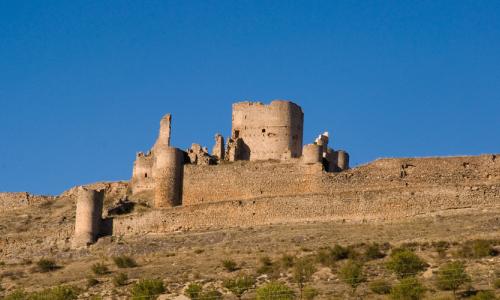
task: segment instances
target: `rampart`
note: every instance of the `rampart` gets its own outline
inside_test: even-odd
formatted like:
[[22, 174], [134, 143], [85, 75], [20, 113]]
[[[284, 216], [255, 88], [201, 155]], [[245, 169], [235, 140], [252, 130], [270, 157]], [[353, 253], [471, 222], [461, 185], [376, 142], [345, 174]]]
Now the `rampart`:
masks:
[[[369, 164], [340, 173], [322, 173], [311, 178], [311, 190], [293, 191], [300, 194], [295, 196], [283, 189], [280, 196], [278, 193], [211, 203], [201, 203], [168, 209], [152, 211], [125, 217], [118, 217], [113, 220], [113, 235], [138, 234], [153, 232], [170, 232], [178, 230], [194, 230], [230, 227], [242, 227], [271, 224], [316, 221], [369, 222], [382, 222], [422, 215], [443, 214], [461, 210], [480, 209], [500, 210], [500, 161], [495, 154], [472, 157], [381, 159]], [[283, 181], [290, 180], [297, 175], [292, 171], [287, 177], [280, 173]], [[260, 181], [250, 177], [247, 182], [258, 185]], [[249, 169], [259, 164], [250, 161], [245, 167]], [[270, 163], [265, 168], [272, 168]]]

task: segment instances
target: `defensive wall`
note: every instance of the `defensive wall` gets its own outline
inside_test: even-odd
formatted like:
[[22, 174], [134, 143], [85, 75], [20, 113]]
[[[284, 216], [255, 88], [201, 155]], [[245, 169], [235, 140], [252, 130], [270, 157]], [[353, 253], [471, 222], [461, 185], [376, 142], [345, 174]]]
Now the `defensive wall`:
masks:
[[[495, 155], [430, 158], [380, 159], [368, 164], [340, 173], [330, 173], [322, 172], [310, 178], [309, 188], [299, 189], [289, 193], [286, 188], [266, 193], [243, 197], [228, 196], [225, 201], [207, 203], [196, 201], [197, 197], [190, 196], [194, 201], [187, 205], [113, 218], [113, 235], [119, 235], [170, 232], [180, 230], [198, 230], [231, 227], [242, 227], [271, 224], [317, 221], [370, 222], [384, 222], [423, 215], [440, 214], [454, 211], [476, 209], [500, 209], [500, 159]], [[268, 178], [280, 177], [283, 182], [294, 179], [298, 171], [290, 171], [288, 176], [284, 175], [287, 164], [275, 163], [277, 167], [277, 174]], [[250, 169], [257, 166], [272, 172], [271, 161], [268, 165], [250, 162], [241, 169]], [[249, 176], [246, 181], [249, 186], [261, 184], [260, 177]], [[217, 179], [217, 174], [212, 178], [204, 177], [208, 181]], [[190, 195], [197, 194], [191, 190]]]

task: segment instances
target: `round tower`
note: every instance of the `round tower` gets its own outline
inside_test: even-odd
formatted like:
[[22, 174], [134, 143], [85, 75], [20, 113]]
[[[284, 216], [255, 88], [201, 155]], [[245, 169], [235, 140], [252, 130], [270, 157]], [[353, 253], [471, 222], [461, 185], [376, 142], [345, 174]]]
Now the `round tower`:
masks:
[[167, 147], [169, 148], [157, 148], [155, 154], [155, 159], [153, 165], [152, 175], [154, 179], [154, 207], [158, 208], [175, 206], [182, 204], [182, 192], [183, 176], [184, 152], [177, 148]]
[[84, 247], [95, 242], [100, 232], [102, 217], [104, 190], [98, 191], [78, 186], [77, 191], [76, 217], [75, 220], [75, 230], [73, 240], [73, 247], [77, 248], [80, 247]]
[[341, 171], [349, 169], [349, 154], [346, 152], [342, 150], [338, 150], [340, 151], [336, 151], [337, 155], [337, 165], [338, 167]]

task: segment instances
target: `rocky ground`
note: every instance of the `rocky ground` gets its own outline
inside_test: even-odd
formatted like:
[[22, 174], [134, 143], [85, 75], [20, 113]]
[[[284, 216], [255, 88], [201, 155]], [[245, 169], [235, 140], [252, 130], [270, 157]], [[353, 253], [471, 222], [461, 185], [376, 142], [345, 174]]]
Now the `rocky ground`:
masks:
[[[464, 262], [470, 281], [459, 287], [459, 297], [470, 296], [481, 290], [490, 290], [499, 295], [500, 256], [496, 255], [500, 250], [500, 210], [483, 211], [465, 210], [442, 216], [424, 217], [384, 224], [313, 223], [265, 226], [196, 232], [181, 232], [170, 234], [101, 238], [95, 245], [83, 250], [70, 250], [69, 243], [73, 220], [74, 204], [63, 197], [55, 201], [40, 202], [27, 207], [0, 213], [0, 296], [7, 296], [20, 289], [30, 292], [58, 286], [72, 286], [81, 299], [93, 298], [128, 299], [135, 283], [142, 279], [160, 279], [166, 288], [162, 299], [172, 299], [185, 293], [185, 288], [191, 283], [198, 283], [206, 289], [217, 289], [228, 299], [237, 299], [222, 285], [229, 279], [245, 274], [256, 278], [256, 283], [243, 295], [243, 299], [255, 298], [255, 290], [270, 281], [282, 281], [299, 296], [299, 289], [294, 277], [294, 263], [305, 259], [313, 265], [312, 275], [305, 284], [317, 291], [316, 299], [343, 299], [347, 298], [384, 299], [389, 296], [375, 294], [370, 287], [375, 280], [384, 280], [393, 286], [402, 280], [386, 267], [395, 249], [403, 247], [416, 253], [427, 264], [416, 276], [426, 289], [425, 297], [429, 299], [452, 299], [452, 292], [439, 290], [436, 285], [436, 270], [448, 262], [459, 260]], [[341, 271], [350, 259], [360, 262], [364, 279], [354, 291], [342, 278]], [[121, 268], [113, 261], [117, 257], [127, 257], [136, 261], [136, 266]], [[369, 258], [366, 254], [368, 248], [375, 243], [384, 257]], [[331, 250], [338, 244], [346, 249], [347, 258], [334, 256]], [[57, 267], [45, 269], [37, 263], [42, 259], [54, 262]], [[118, 284], [114, 278], [121, 273], [127, 274], [127, 279]], [[481, 247], [490, 249], [485, 255], [474, 252]]]

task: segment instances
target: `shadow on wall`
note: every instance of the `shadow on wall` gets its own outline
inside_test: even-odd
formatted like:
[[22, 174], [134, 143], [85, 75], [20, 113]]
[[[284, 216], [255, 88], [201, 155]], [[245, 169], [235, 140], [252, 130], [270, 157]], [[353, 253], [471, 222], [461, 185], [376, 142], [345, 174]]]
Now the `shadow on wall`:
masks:
[[101, 223], [101, 229], [99, 233], [99, 238], [107, 236], [111, 236], [113, 233], [113, 226], [114, 220], [111, 216], [110, 218], [103, 219]]
[[241, 160], [250, 160], [251, 152], [251, 150], [249, 146], [242, 140], [241, 143], [241, 148], [239, 158]]

